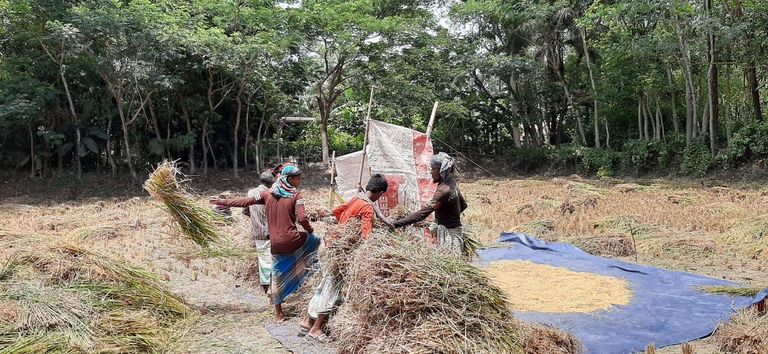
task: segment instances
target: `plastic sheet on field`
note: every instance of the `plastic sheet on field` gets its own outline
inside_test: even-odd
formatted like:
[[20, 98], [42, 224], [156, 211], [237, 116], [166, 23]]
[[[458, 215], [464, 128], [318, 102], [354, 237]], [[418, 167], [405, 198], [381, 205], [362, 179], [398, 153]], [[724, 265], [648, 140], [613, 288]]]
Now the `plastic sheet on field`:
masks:
[[[739, 310], [752, 305], [766, 298], [768, 290], [753, 297], [722, 295], [703, 292], [699, 289], [704, 286], [739, 286], [731, 282], [689, 273], [672, 271], [591, 255], [573, 245], [562, 243], [549, 243], [521, 233], [503, 233], [499, 240], [500, 247], [482, 250], [479, 259], [481, 265], [500, 260], [524, 260], [557, 267], [563, 267], [576, 272], [586, 272], [626, 279], [634, 294], [629, 304], [589, 313], [544, 313], [515, 311], [516, 317], [522, 320], [549, 325], [571, 333], [580, 339], [588, 353], [631, 353], [643, 351], [650, 342], [660, 347], [688, 342], [711, 335], [720, 321], [727, 321]], [[559, 287], [556, 292], [565, 293], [568, 289]], [[550, 284], [555, 288], [559, 284]]]

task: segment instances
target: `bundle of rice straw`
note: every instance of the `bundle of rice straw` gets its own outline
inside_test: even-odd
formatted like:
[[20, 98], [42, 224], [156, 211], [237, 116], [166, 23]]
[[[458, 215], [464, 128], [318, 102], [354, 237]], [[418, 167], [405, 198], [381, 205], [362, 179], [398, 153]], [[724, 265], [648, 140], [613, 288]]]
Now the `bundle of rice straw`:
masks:
[[196, 318], [195, 312], [180, 299], [162, 287], [158, 278], [150, 272], [70, 244], [57, 242], [43, 236], [8, 233], [0, 230], [0, 259], [6, 260], [0, 272], [0, 353], [87, 353], [92, 352], [125, 353], [165, 352], [173, 348], [174, 343]]
[[223, 222], [223, 217], [211, 209], [197, 204], [192, 195], [181, 186], [185, 179], [179, 180], [178, 176], [185, 177], [177, 168], [175, 162], [163, 161], [155, 170], [144, 183], [144, 188], [154, 198], [162, 202], [166, 210], [177, 223], [181, 232], [201, 246], [206, 247], [212, 242], [218, 241], [222, 237], [213, 225]]
[[[435, 252], [397, 234], [377, 231], [369, 240], [362, 242], [352, 253], [346, 270], [342, 270], [345, 279], [344, 302], [336, 316], [330, 321], [331, 331], [339, 339], [339, 350], [343, 353], [401, 352], [406, 353], [523, 353], [521, 328], [507, 307], [504, 295], [499, 289], [491, 285], [487, 277], [474, 267], [460, 259]], [[350, 258], [341, 252], [326, 252]], [[328, 247], [346, 244], [338, 241]], [[323, 263], [329, 260], [320, 258]]]
[[321, 249], [320, 254], [322, 273], [325, 275], [339, 276], [344, 277], [349, 265], [350, 258], [349, 256], [362, 240], [362, 236], [361, 224], [358, 222], [350, 222], [343, 224], [338, 224], [328, 225], [326, 230], [326, 246]]

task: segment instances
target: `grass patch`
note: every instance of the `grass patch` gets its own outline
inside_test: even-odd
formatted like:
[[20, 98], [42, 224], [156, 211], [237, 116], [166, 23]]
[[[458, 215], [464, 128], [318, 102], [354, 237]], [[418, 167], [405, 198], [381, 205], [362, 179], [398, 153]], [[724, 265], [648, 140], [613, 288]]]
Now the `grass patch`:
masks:
[[604, 234], [619, 234], [623, 235], [636, 236], [644, 234], [651, 230], [650, 228], [636, 221], [633, 217], [625, 215], [620, 215], [618, 216], [611, 216], [598, 220], [593, 223], [593, 229]]
[[705, 286], [698, 289], [707, 293], [727, 295], [735, 296], [739, 296], [754, 297], [763, 290], [759, 288], [743, 287], [719, 286]]
[[554, 222], [551, 220], [535, 220], [516, 226], [513, 231], [529, 234], [535, 236], [546, 234], [554, 231]]

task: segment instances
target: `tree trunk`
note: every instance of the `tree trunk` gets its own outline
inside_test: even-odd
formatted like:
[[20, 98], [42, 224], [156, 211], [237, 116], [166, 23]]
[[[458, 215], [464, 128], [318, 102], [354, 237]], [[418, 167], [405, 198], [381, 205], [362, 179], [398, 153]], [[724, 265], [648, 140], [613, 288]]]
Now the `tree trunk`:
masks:
[[213, 161], [214, 167], [214, 168], [218, 168], [218, 162], [216, 157], [215, 152], [212, 146], [210, 139], [210, 137], [206, 137], [206, 143], [207, 143], [210, 150], [211, 157]]
[[582, 43], [586, 60], [592, 89], [593, 99], [594, 122], [595, 138], [595, 147], [599, 148], [600, 146], [599, 119], [598, 108], [598, 99], [595, 80], [591, 64], [591, 61], [587, 46], [586, 37], [586, 29], [581, 28], [581, 34]]
[[155, 134], [155, 138], [163, 145], [163, 150], [161, 153], [162, 159], [168, 159], [165, 145], [166, 145], [162, 137], [159, 126], [159, 123], [156, 116], [153, 100], [149, 98], [147, 103], [149, 107], [150, 114], [152, 126]]
[[201, 137], [201, 142], [203, 153], [203, 175], [207, 175], [208, 167], [208, 151], [206, 138], [207, 136], [207, 118], [204, 118]]
[[108, 159], [111, 169], [112, 176], [115, 177], [117, 176], [117, 168], [116, 164], [114, 160], [112, 142], [112, 133], [111, 135], [113, 119], [111, 113], [108, 117], [107, 132], [106, 131], [107, 139], [106, 143], [107, 149], [107, 155]]
[[679, 134], [679, 123], [677, 110], [675, 88], [672, 71], [669, 65], [667, 65], [666, 69], [671, 99], [672, 116], [673, 128], [675, 134]]
[[705, 103], [701, 118], [701, 123], [700, 132], [701, 134], [708, 133], [709, 121], [709, 105]]
[[249, 119], [251, 102], [250, 95], [246, 101], [245, 129], [245, 134], [244, 147], [243, 156], [244, 158], [243, 163], [243, 167], [246, 172], [248, 169], [248, 153], [250, 138], [250, 123]]
[[[192, 137], [193, 133], [192, 124], [188, 108], [186, 104], [186, 97], [179, 95], [179, 100], [185, 121], [187, 129], [187, 134]], [[189, 158], [190, 173], [193, 174], [195, 173], [195, 154], [194, 152], [195, 142], [194, 139], [189, 148]]]
[[642, 94], [638, 94], [638, 107], [637, 111], [638, 129], [638, 138], [639, 140], [643, 140], [643, 127], [642, 106]]
[[[564, 91], [564, 93], [568, 102], [569, 107], [574, 111], [577, 107], [574, 105], [572, 96], [568, 87], [565, 81], [562, 77], [558, 75], [558, 78]], [[587, 143], [580, 114], [576, 110], [573, 115], [576, 117], [578, 130], [583, 146], [587, 146]]]
[[235, 125], [233, 133], [233, 141], [234, 145], [233, 152], [233, 173], [234, 177], [238, 178], [238, 151], [239, 147], [238, 143], [240, 122], [241, 118], [242, 106], [242, 102], [241, 97], [244, 90], [244, 85], [240, 84], [240, 89], [236, 96], [237, 109], [236, 114]]
[[[750, 58], [745, 68], [744, 67], [745, 78], [747, 82], [747, 90], [749, 91], [755, 116], [756, 121], [762, 121], [762, 109], [760, 101], [759, 84], [757, 76], [755, 60]], [[740, 0], [734, 2], [734, 16], [737, 22], [741, 22], [743, 17], [742, 1]], [[744, 38], [743, 42], [744, 48], [751, 48], [750, 43], [753, 35], [748, 33]]]
[[138, 176], [132, 161], [131, 153], [130, 149], [129, 136], [128, 123], [125, 115], [122, 98], [122, 89], [115, 88], [117, 91], [113, 92], [115, 97], [118, 108], [118, 112], [121, 119], [121, 122], [123, 133], [125, 153], [125, 158], [128, 165], [131, 176], [134, 181], [138, 180]]
[[34, 178], [36, 174], [35, 167], [35, 158], [34, 139], [34, 135], [31, 123], [28, 124], [28, 129], [30, 141], [30, 155], [29, 159], [30, 167], [30, 178]]
[[257, 131], [256, 150], [255, 155], [256, 159], [256, 168], [260, 173], [263, 168], [263, 165], [261, 156], [262, 152], [262, 139], [263, 135], [262, 131], [266, 118], [266, 104], [262, 111], [262, 115]]
[[513, 126], [512, 129], [514, 144], [517, 149], [521, 148], [522, 146], [521, 135], [522, 137], [521, 131], [519, 126]]
[[651, 118], [650, 112], [648, 108], [648, 101], [647, 97], [643, 101], [643, 105], [644, 125], [643, 129], [644, 133], [644, 136], [645, 140], [650, 140], [649, 128], [650, 122], [650, 116]]
[[732, 99], [731, 95], [732, 91], [732, 68], [730, 65], [726, 65], [726, 91], [724, 96], [725, 112], [725, 119], [727, 146], [731, 146], [732, 134], [733, 134], [732, 127]]
[[610, 135], [608, 123], [607, 119], [603, 119], [606, 133], [606, 145], [605, 145], [607, 149], [610, 149]]
[[331, 112], [331, 103], [325, 102], [321, 107], [320, 111], [321, 117], [321, 134], [322, 158], [322, 162], [324, 166], [328, 165], [329, 154], [328, 131], [328, 124]]
[[[711, 28], [708, 34], [708, 55], [709, 59], [708, 82], [709, 131], [710, 135], [710, 147], [712, 155], [714, 156], [718, 148], [719, 114], [719, 101], [718, 74], [716, 62], [717, 58], [716, 38], [713, 30]], [[707, 16], [712, 17], [712, 0], [705, 0]]]
[[662, 129], [663, 131], [662, 122], [663, 119], [660, 108], [659, 100], [658, 96], [655, 97], [656, 111], [655, 120], [656, 124], [656, 128], [655, 133], [656, 139], [661, 140], [662, 136]]
[[746, 70], [747, 75], [748, 88], [750, 92], [756, 121], [762, 121], [762, 111], [756, 68], [755, 60], [751, 60]]
[[650, 125], [654, 140], [658, 140], [659, 139], [658, 134], [658, 126], [656, 117], [654, 116], [653, 111], [649, 108], [651, 108], [651, 99], [649, 96], [647, 104], [649, 112]]
[[690, 146], [691, 142], [695, 135], [696, 105], [694, 95], [694, 88], [692, 76], [690, 52], [688, 48], [687, 44], [683, 38], [680, 26], [680, 19], [676, 17], [676, 31], [681, 54], [679, 59], [682, 67], [685, 81], [686, 93], [686, 146]]
[[82, 173], [80, 144], [81, 144], [80, 138], [81, 138], [80, 134], [79, 121], [75, 109], [72, 97], [69, 88], [67, 80], [65, 75], [63, 63], [60, 63], [60, 77], [65, 90], [65, 93], [67, 97], [69, 109], [72, 116], [73, 123], [75, 127], [76, 133], [75, 155], [76, 161], [76, 175], [78, 179], [81, 179]]

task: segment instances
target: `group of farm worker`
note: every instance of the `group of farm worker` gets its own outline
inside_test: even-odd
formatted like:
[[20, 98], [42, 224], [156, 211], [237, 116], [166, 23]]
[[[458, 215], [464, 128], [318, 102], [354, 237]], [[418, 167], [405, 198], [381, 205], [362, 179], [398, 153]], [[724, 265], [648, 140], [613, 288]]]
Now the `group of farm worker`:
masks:
[[[258, 260], [260, 284], [264, 292], [270, 296], [275, 309], [276, 320], [283, 322], [286, 318], [281, 305], [288, 296], [297, 291], [309, 274], [321, 243], [321, 238], [315, 234], [306, 212], [304, 199], [299, 189], [302, 184], [302, 170], [294, 164], [287, 163], [261, 173], [259, 186], [248, 191], [248, 197], [233, 199], [211, 199], [211, 203], [223, 207], [235, 207], [246, 208], [252, 224], [252, 237], [259, 252]], [[413, 224], [425, 219], [434, 212], [436, 221], [429, 226], [439, 248], [461, 256], [463, 239], [460, 215], [468, 207], [457, 186], [455, 160], [444, 152], [433, 156], [431, 163], [432, 181], [438, 185], [434, 196], [423, 208], [395, 221], [391, 221], [380, 213], [375, 203], [388, 189], [386, 176], [377, 173], [371, 176], [364, 190], [360, 187], [357, 195], [347, 202], [333, 210], [333, 215], [340, 224], [351, 222], [361, 222], [361, 236], [364, 240], [370, 238], [377, 216], [388, 228], [397, 228]], [[300, 334], [321, 342], [327, 342], [324, 326], [329, 316], [341, 300], [342, 280], [325, 273], [308, 306], [309, 316], [302, 321]], [[297, 224], [302, 226], [304, 231], [299, 231]]]

